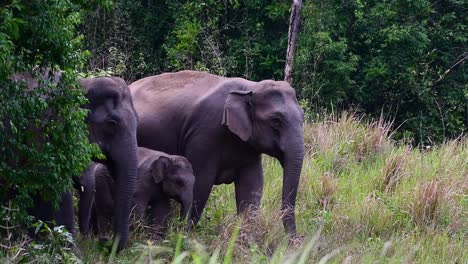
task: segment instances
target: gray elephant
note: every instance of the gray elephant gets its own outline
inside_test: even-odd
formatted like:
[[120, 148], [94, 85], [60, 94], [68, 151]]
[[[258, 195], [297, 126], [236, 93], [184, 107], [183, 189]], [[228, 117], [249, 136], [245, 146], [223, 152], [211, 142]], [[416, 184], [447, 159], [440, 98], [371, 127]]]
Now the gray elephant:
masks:
[[[118, 193], [115, 198], [115, 203], [119, 205], [115, 207], [114, 232], [119, 239], [119, 249], [125, 245], [129, 235], [129, 220], [131, 201], [135, 188], [137, 168], [137, 150], [136, 135], [137, 117], [128, 87], [124, 80], [116, 77], [103, 77], [99, 78], [82, 79], [80, 83], [86, 91], [85, 95], [89, 103], [83, 107], [89, 110], [86, 120], [89, 132], [89, 141], [98, 144], [106, 159], [101, 161], [108, 167], [115, 182], [114, 187]], [[62, 199], [58, 210], [54, 210], [52, 205], [37, 198], [34, 206], [30, 209], [29, 213], [44, 221], [54, 220], [59, 225], [64, 225], [70, 232], [74, 233], [74, 218], [73, 201], [71, 191], [62, 195]], [[38, 82], [28, 74], [18, 74], [13, 79], [27, 81], [30, 89], [37, 88]], [[57, 83], [60, 79], [60, 74], [54, 74], [53, 78]], [[46, 73], [43, 78], [51, 78], [51, 73]]]
[[[188, 213], [192, 204], [193, 194], [193, 188], [195, 179], [191, 165], [186, 158], [143, 148], [138, 148], [138, 171], [137, 186], [133, 198], [134, 211], [137, 219], [142, 221], [148, 207], [151, 206], [150, 225], [154, 228], [154, 232], [155, 237], [163, 237], [165, 233], [167, 217], [171, 213], [170, 198], [178, 201], [181, 205], [181, 218], [184, 219]], [[89, 197], [94, 193], [93, 184], [89, 184], [80, 186], [80, 202], [88, 203], [94, 200], [94, 204], [96, 209], [97, 227], [99, 233], [101, 237], [108, 231], [113, 218], [114, 198], [116, 193], [113, 189], [113, 179], [104, 165], [100, 164], [94, 164], [86, 171], [91, 173], [85, 173], [82, 178], [86, 178], [82, 183], [89, 183], [95, 181], [95, 199]], [[92, 208], [92, 204], [84, 205], [79, 209], [84, 211], [83, 215], [80, 213], [79, 221], [89, 223], [90, 219], [88, 214]]]
[[116, 192], [115, 199], [113, 230], [115, 235], [119, 240], [119, 248], [121, 248], [126, 244], [129, 234], [129, 219], [131, 207], [131, 201], [135, 190], [137, 171], [137, 148], [136, 135], [137, 115], [135, 111], [127, 84], [121, 78], [111, 77], [103, 77], [99, 78], [85, 79], [79, 81], [86, 90], [86, 96], [89, 100], [89, 104], [85, 106], [90, 111], [86, 120], [90, 134], [90, 141], [98, 144], [106, 159], [102, 163], [106, 165], [115, 182], [113, 186]]
[[214, 184], [235, 183], [236, 202], [238, 213], [245, 212], [247, 208], [259, 206], [263, 190], [263, 174], [260, 154], [265, 153], [278, 159], [283, 168], [283, 190], [282, 197], [283, 223], [287, 232], [292, 235], [296, 234], [295, 215], [294, 209], [304, 154], [304, 149], [302, 125], [304, 119], [302, 110], [298, 104], [294, 90], [287, 82], [267, 80], [259, 82], [250, 81], [240, 78], [226, 78], [196, 71], [183, 71], [175, 73], [167, 73], [142, 79], [131, 84], [130, 88], [139, 120], [137, 131], [137, 139], [140, 146], [163, 151], [172, 154], [183, 155], [191, 162], [195, 174], [194, 199], [190, 217], [193, 222], [197, 224]]

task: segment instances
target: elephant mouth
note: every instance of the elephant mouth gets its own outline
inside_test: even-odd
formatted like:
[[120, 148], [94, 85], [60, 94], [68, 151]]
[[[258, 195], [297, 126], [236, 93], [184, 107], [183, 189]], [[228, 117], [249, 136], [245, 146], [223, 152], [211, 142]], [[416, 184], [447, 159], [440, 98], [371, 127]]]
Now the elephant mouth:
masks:
[[266, 154], [277, 159], [284, 168], [285, 158], [284, 152], [278, 149], [274, 149], [276, 150], [266, 151], [265, 150], [265, 154]]

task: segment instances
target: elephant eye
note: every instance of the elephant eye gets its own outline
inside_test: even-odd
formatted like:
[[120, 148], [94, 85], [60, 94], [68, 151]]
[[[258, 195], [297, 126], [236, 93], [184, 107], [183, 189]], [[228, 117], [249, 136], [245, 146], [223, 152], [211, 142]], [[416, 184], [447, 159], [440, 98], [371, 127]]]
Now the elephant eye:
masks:
[[274, 129], [278, 129], [281, 128], [282, 124], [282, 121], [280, 117], [277, 116], [273, 116], [275, 117], [272, 117], [270, 123], [271, 121], [271, 125]]
[[107, 119], [107, 125], [113, 127], [114, 127], [118, 126], [118, 122], [117, 121], [113, 119], [109, 119], [108, 121]]
[[180, 186], [184, 186], [184, 181], [181, 179], [176, 179], [175, 184], [176, 182], [176, 185]]
[[115, 134], [116, 130], [117, 130], [119, 125], [118, 121], [117, 121], [113, 119], [110, 119], [106, 121], [104, 129], [103, 129], [106, 134], [111, 135]]

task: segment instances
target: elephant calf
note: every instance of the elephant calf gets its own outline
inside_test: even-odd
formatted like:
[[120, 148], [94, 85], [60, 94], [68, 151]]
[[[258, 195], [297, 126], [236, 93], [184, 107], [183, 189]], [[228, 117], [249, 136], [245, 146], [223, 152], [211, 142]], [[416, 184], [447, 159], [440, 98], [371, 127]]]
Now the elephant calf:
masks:
[[[138, 150], [138, 162], [137, 185], [133, 198], [134, 211], [137, 219], [143, 219], [148, 206], [151, 206], [150, 224], [154, 230], [155, 237], [164, 237], [167, 223], [167, 218], [171, 211], [170, 198], [178, 201], [181, 205], [181, 218], [185, 218], [189, 211], [193, 200], [193, 188], [195, 179], [191, 165], [187, 159], [181, 156], [171, 155], [161, 152], [139, 147]], [[101, 164], [96, 164], [92, 170], [94, 173], [87, 173], [83, 176], [95, 178], [95, 196], [94, 203], [97, 221], [98, 232], [102, 235], [108, 231], [112, 222], [114, 201], [115, 194], [113, 188], [113, 180], [105, 166]], [[93, 199], [87, 199], [82, 196], [92, 192], [86, 191], [86, 186], [84, 186], [81, 193], [80, 200], [88, 201]], [[80, 213], [80, 221], [88, 222], [90, 218], [89, 215]], [[88, 213], [90, 208], [84, 208]], [[80, 182], [93, 182], [80, 180]]]

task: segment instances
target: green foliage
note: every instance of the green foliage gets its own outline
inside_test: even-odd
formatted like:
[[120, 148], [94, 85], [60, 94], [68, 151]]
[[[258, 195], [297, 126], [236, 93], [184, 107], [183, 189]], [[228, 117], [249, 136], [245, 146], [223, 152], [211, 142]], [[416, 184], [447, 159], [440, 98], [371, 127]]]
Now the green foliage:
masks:
[[208, 0], [186, 1], [139, 1], [117, 0], [111, 10], [98, 9], [87, 17], [82, 29], [85, 39], [85, 44], [92, 54], [87, 67], [90, 72], [99, 69], [109, 70], [129, 81], [166, 71], [172, 71], [184, 69], [196, 69], [229, 76], [243, 76], [251, 79], [282, 78], [289, 17], [289, 3], [282, 1], [220, 1]]
[[[80, 47], [81, 38], [75, 35], [75, 28], [80, 23], [82, 13], [81, 8], [87, 5], [86, 1], [10, 1], [0, 5], [0, 82], [0, 105], [0, 153], [0, 205], [19, 209], [17, 221], [26, 221], [26, 209], [32, 205], [34, 196], [57, 205], [60, 195], [71, 188], [71, 176], [80, 175], [93, 154], [99, 153], [97, 147], [92, 147], [88, 142], [88, 134], [84, 119], [88, 113], [79, 106], [86, 103], [83, 89], [78, 85], [76, 69], [82, 65], [84, 57]], [[29, 89], [26, 82], [13, 80], [13, 76], [18, 73], [30, 73], [38, 83], [37, 89]], [[45, 71], [62, 72], [60, 83], [53, 82], [54, 76], [42, 78]]]
[[31, 226], [35, 234], [41, 240], [32, 241], [30, 237], [18, 232], [15, 218], [17, 209], [12, 209], [2, 206], [0, 215], [2, 216], [0, 222], [2, 229], [5, 233], [1, 241], [0, 262], [5, 263], [83, 263], [76, 255], [73, 249], [76, 246], [72, 234], [67, 231], [63, 226], [58, 226], [53, 228], [49, 227], [47, 223], [40, 221]]
[[321, 107], [326, 107], [332, 102], [346, 108], [355, 105], [359, 106], [365, 113], [376, 116], [382, 112], [395, 117], [395, 123], [402, 126], [400, 137], [405, 135], [413, 138], [417, 141], [440, 140], [446, 137], [456, 137], [467, 129], [467, 107], [468, 75], [464, 66], [467, 58], [468, 33], [466, 12], [468, 5], [467, 1], [431, 1], [427, 0], [407, 1], [313, 1], [305, 2], [303, 14], [303, 26], [298, 47], [296, 87], [302, 90], [302, 97]]
[[289, 3], [278, 1], [267, 2], [263, 1], [229, 1], [225, 2], [215, 1], [174, 1], [171, 8], [175, 18], [172, 33], [166, 39], [165, 49], [168, 56], [169, 70], [193, 69], [207, 71], [221, 75], [234, 76], [243, 76], [250, 79], [257, 80], [275, 78], [282, 78], [286, 43], [287, 39], [288, 16]]
[[83, 263], [75, 254], [72, 250], [75, 245], [73, 237], [63, 226], [59, 226], [52, 229], [45, 223], [39, 222], [36, 227], [36, 232], [42, 237], [42, 241], [29, 243], [26, 252], [18, 262], [30, 262], [32, 261], [36, 263]]
[[171, 18], [166, 1], [136, 1], [123, 0], [114, 2], [111, 8], [107, 8], [99, 7], [88, 14], [80, 30], [85, 38], [84, 47], [91, 51], [92, 56], [90, 56], [86, 67], [88, 72], [98, 72], [103, 70], [114, 75], [120, 76], [129, 81], [135, 80], [145, 76], [155, 74], [165, 70], [166, 61], [166, 56], [162, 46], [165, 38], [170, 28], [169, 21]]
[[[455, 137], [466, 131], [468, 122], [468, 76], [465, 65], [467, 58], [466, 48], [468, 39], [467, 2], [455, 0], [445, 1], [417, 0], [381, 1], [369, 0], [335, 1], [304, 1], [301, 27], [295, 65], [294, 86], [302, 100], [309, 102], [309, 110], [320, 112], [321, 108], [332, 108], [348, 109], [357, 107], [370, 116], [377, 117], [382, 113], [395, 118], [395, 126], [401, 127], [397, 137], [412, 137], [416, 142], [439, 141], [447, 137]], [[112, 9], [99, 8], [87, 18], [82, 28], [85, 38], [85, 43], [92, 55], [87, 65], [89, 71], [104, 70], [120, 76], [130, 82], [143, 77], [167, 71], [190, 69], [205, 71], [225, 76], [243, 77], [251, 80], [274, 79], [283, 79], [284, 60], [287, 44], [290, 2], [286, 1], [268, 1], [252, 0], [244, 1], [186, 0], [168, 1], [141, 1], [116, 0]]]

